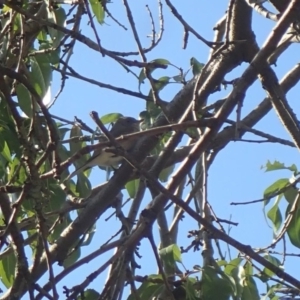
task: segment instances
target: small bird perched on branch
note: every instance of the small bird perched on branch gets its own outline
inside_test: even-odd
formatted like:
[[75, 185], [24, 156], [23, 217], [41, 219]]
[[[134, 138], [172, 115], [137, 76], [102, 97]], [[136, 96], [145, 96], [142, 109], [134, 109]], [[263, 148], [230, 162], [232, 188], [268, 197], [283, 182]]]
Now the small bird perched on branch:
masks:
[[[111, 146], [107, 146], [103, 148], [96, 149], [93, 154], [84, 164], [69, 175], [66, 179], [67, 180], [78, 174], [83, 172], [86, 170], [95, 166], [108, 167], [114, 167], [118, 166], [121, 162], [123, 158], [122, 156], [118, 156], [115, 154], [106, 150], [111, 149], [111, 150], [116, 149]], [[110, 134], [115, 138], [128, 134], [138, 132], [140, 129], [140, 123], [144, 120], [137, 120], [131, 117], [120, 117], [113, 126], [110, 131]], [[128, 151], [133, 148], [134, 144], [136, 143], [136, 139], [126, 139], [119, 142], [120, 145], [123, 149]], [[99, 139], [99, 143], [109, 141], [104, 135]]]

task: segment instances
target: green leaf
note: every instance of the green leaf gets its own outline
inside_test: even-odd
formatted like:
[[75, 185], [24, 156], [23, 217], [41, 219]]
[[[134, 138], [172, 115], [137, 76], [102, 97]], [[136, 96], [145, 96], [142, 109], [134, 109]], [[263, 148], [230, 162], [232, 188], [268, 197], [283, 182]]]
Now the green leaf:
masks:
[[78, 300], [83, 300], [81, 299], [88, 300], [95, 300], [99, 299], [100, 295], [98, 292], [93, 289], [88, 289], [84, 291], [83, 295], [78, 296], [77, 299]]
[[[64, 161], [70, 157], [71, 156], [70, 152], [63, 144], [59, 144], [57, 148], [57, 151], [62, 161]], [[64, 178], [69, 174], [68, 170], [64, 170], [62, 174], [61, 174], [63, 179]]]
[[197, 139], [199, 138], [199, 134], [197, 130], [197, 128], [189, 128], [185, 130], [184, 131], [189, 137], [193, 139]]
[[[61, 235], [62, 232], [71, 224], [72, 220], [69, 214], [66, 214], [61, 222], [60, 222], [56, 225], [54, 230], [48, 238], [48, 240], [51, 244], [55, 242]], [[50, 219], [49, 220], [49, 224], [52, 219], [52, 221], [52, 225], [55, 220], [56, 220], [55, 216], [52, 217], [54, 218]]]
[[237, 290], [237, 294], [238, 298], [240, 298], [242, 294], [244, 286], [244, 284], [246, 277], [245, 271], [243, 267], [241, 266], [237, 266], [233, 271], [232, 269], [231, 275], [234, 279], [236, 284]]
[[272, 222], [274, 226], [276, 231], [281, 227], [282, 221], [282, 216], [279, 207], [280, 200], [282, 197], [283, 196], [278, 196], [274, 204], [268, 212], [267, 215], [268, 217]]
[[[161, 108], [156, 105], [152, 102], [151, 101], [147, 101], [146, 108], [147, 111], [150, 115], [153, 122], [161, 112]], [[151, 124], [153, 123], [152, 121]]]
[[[65, 27], [66, 15], [65, 11], [62, 7], [58, 7], [60, 8], [54, 10], [55, 17], [56, 21], [56, 24], [62, 27]], [[55, 48], [57, 47], [64, 36], [65, 35], [62, 31], [58, 30], [57, 30], [55, 35], [54, 38], [53, 47]]]
[[228, 300], [230, 296], [234, 295], [236, 290], [235, 283], [233, 278], [213, 268], [213, 267], [208, 266], [203, 268], [202, 285], [202, 289], [203, 300]]
[[163, 144], [163, 148], [165, 148], [165, 146], [168, 142], [172, 135], [172, 132], [166, 132], [162, 137], [161, 141]]
[[41, 69], [35, 57], [30, 57], [31, 70], [30, 75], [30, 80], [32, 85], [39, 96], [42, 97], [45, 95], [46, 91], [45, 83]]
[[73, 194], [78, 197], [79, 195], [77, 191], [76, 190], [76, 185], [75, 183], [72, 179], [68, 181], [67, 184], [68, 189], [73, 193], [71, 194]]
[[281, 162], [275, 160], [274, 163], [272, 163], [268, 160], [265, 166], [263, 166], [261, 167], [267, 169], [265, 170], [266, 172], [270, 171], [279, 170], [285, 169], [285, 165], [283, 163], [279, 163]]
[[1, 127], [0, 125], [0, 152], [3, 151], [3, 150], [5, 146], [5, 133], [7, 130], [7, 126], [3, 125], [6, 127]]
[[267, 284], [267, 283], [270, 279], [270, 277], [265, 274], [261, 272], [259, 273], [254, 275], [253, 277], [255, 277], [261, 280], [262, 282]]
[[105, 125], [111, 123], [116, 122], [119, 118], [123, 116], [122, 114], [118, 113], [110, 113], [105, 115], [100, 118], [101, 122]]
[[198, 281], [194, 278], [188, 277], [186, 280], [185, 285], [184, 283], [186, 294], [186, 298], [184, 299], [192, 300], [196, 300], [200, 298], [196, 297], [196, 286], [199, 281]]
[[292, 203], [288, 205], [286, 212], [286, 216], [288, 216], [290, 213], [292, 217], [292, 218], [291, 222], [289, 222], [287, 230], [288, 235], [291, 242], [295, 247], [300, 248], [300, 210], [299, 206], [291, 213], [291, 208], [292, 210], [293, 203]]
[[21, 18], [20, 14], [16, 14], [16, 18], [15, 16], [13, 26], [13, 30], [16, 34], [16, 32], [20, 32], [21, 28], [20, 30], [21, 26], [21, 21], [20, 17]]
[[[47, 16], [49, 21], [62, 27], [66, 27], [65, 26], [66, 15], [64, 10], [61, 6], [60, 8], [53, 10], [48, 9], [48, 14]], [[52, 40], [52, 47], [55, 48], [59, 46], [60, 42], [64, 35], [64, 33], [51, 27], [47, 27], [48, 29], [49, 34]]]
[[49, 212], [58, 211], [62, 206], [65, 202], [66, 197], [65, 193], [62, 188], [60, 184], [56, 184], [58, 183], [54, 180], [52, 179], [48, 181], [48, 194], [50, 197], [49, 202], [45, 208], [44, 206], [44, 211], [47, 212]]
[[153, 80], [154, 82], [154, 87], [156, 91], [160, 91], [169, 83], [170, 79], [170, 77], [166, 76], [162, 77], [157, 80], [155, 79]]
[[[52, 10], [49, 9], [49, 7], [47, 7], [47, 18], [49, 22], [56, 24], [55, 15]], [[51, 27], [47, 27], [47, 30], [52, 40], [52, 42], [53, 42], [57, 33], [57, 30]]]
[[[71, 139], [70, 144], [70, 155], [73, 155], [87, 145], [86, 142], [78, 141], [72, 141]], [[74, 160], [74, 164], [75, 168], [78, 168], [82, 166], [91, 156], [92, 155], [88, 153], [84, 155], [83, 155], [75, 161]], [[70, 132], [70, 138], [80, 137], [83, 136], [83, 135], [82, 131], [79, 126], [73, 125]], [[90, 169], [89, 169], [84, 172], [88, 177], [91, 171]]]
[[237, 258], [232, 260], [226, 265], [226, 266], [224, 270], [224, 271], [227, 275], [231, 275], [231, 272], [238, 267], [243, 260], [242, 258]]
[[190, 64], [192, 67], [192, 71], [194, 76], [200, 73], [202, 69], [204, 66], [204, 64], [199, 62], [196, 58], [192, 57], [190, 60]]
[[10, 254], [2, 258], [0, 262], [0, 277], [2, 282], [5, 286], [7, 288], [11, 287], [12, 284], [14, 280], [15, 268], [16, 263], [16, 259], [13, 252]]
[[163, 182], [167, 182], [167, 181], [169, 177], [172, 173], [175, 167], [175, 165], [172, 165], [162, 170], [159, 175], [159, 180]]
[[[219, 267], [226, 266], [228, 265], [228, 262], [225, 260], [217, 260], [216, 262]], [[201, 269], [202, 268], [198, 269], [201, 270]]]
[[[47, 55], [50, 63], [55, 66], [58, 66], [60, 59], [60, 48], [53, 50], [53, 43], [46, 40], [47, 41], [44, 41], [40, 42], [39, 50], [47, 50], [51, 49], [51, 52], [44, 55]], [[52, 76], [52, 73], [51, 74]]]
[[47, 41], [47, 33], [44, 29], [42, 30], [41, 30], [37, 36], [37, 39], [40, 43], [43, 42]]
[[[22, 151], [22, 147], [20, 146], [20, 142], [14, 128], [8, 125], [8, 127], [5, 123], [2, 128], [0, 125], [0, 151], [3, 151], [5, 147], [5, 143], [7, 143], [7, 147], [9, 148], [10, 156], [9, 162], [10, 160], [11, 162], [11, 156], [20, 156], [20, 155]], [[0, 115], [0, 119], [1, 121], [1, 117]]]
[[97, 19], [98, 23], [102, 25], [104, 23], [105, 13], [104, 9], [101, 3], [101, 1], [97, 0], [89, 0], [90, 4], [92, 8], [92, 10]]
[[284, 192], [284, 196], [287, 201], [291, 204], [294, 203], [295, 200], [298, 195], [298, 191], [295, 187], [291, 186], [291, 187], [285, 190]]
[[184, 79], [182, 75], [177, 75], [172, 77], [175, 82], [181, 82], [179, 83], [183, 82]]
[[[70, 151], [71, 155], [75, 154], [75, 153], [83, 148], [86, 144], [82, 142], [76, 141], [71, 140], [70, 143]], [[73, 125], [70, 132], [70, 138], [82, 137], [83, 135], [82, 131], [80, 127], [76, 125]]]
[[147, 111], [142, 111], [139, 115], [140, 119], [143, 119], [143, 122], [141, 124], [141, 130], [145, 130], [150, 128], [152, 124], [151, 120], [151, 116], [149, 112]]
[[90, 194], [91, 188], [91, 184], [89, 180], [81, 173], [82, 174], [79, 174], [76, 187], [76, 191], [77, 191], [80, 197], [86, 197]]
[[[67, 132], [71, 130], [68, 128], [57, 128], [59, 136], [60, 139], [63, 140]], [[58, 124], [55, 125], [58, 127]]]
[[159, 254], [166, 265], [170, 267], [174, 267], [175, 266], [175, 262], [182, 262], [181, 257], [181, 252], [179, 248], [176, 244], [173, 244], [169, 246], [160, 250], [159, 253]]
[[253, 273], [253, 267], [251, 263], [247, 262], [246, 263], [244, 267], [246, 275], [251, 275], [252, 277]]
[[16, 88], [16, 92], [18, 100], [18, 103], [22, 111], [30, 118], [31, 118], [33, 114], [33, 110], [32, 103], [31, 95], [27, 89], [23, 84], [17, 84]]
[[[161, 275], [151, 275], [147, 277], [147, 279], [141, 284], [142, 285], [138, 288], [137, 293], [141, 300], [142, 299], [152, 299], [152, 298], [157, 296], [161, 293], [164, 288], [164, 284]], [[132, 294], [126, 299], [129, 300], [135, 300], [136, 298], [134, 294]]]
[[282, 163], [275, 160], [272, 164], [268, 159], [268, 161], [265, 166], [263, 166], [261, 167], [267, 169], [265, 170], [266, 172], [278, 170], [289, 170], [295, 173], [299, 173], [298, 172], [296, 165], [294, 164], [288, 167], [289, 166], [286, 166]]
[[176, 244], [173, 244], [172, 248], [174, 259], [174, 260], [178, 262], [182, 262], [181, 253], [180, 249], [179, 248]]
[[277, 299], [286, 300], [284, 299], [289, 300], [294, 299], [294, 297], [280, 297], [276, 295], [280, 290], [284, 289], [284, 284], [274, 284], [271, 286], [270, 287], [267, 283], [267, 292], [262, 298], [261, 296], [261, 300], [268, 300], [266, 299], [275, 300], [279, 300]]
[[285, 178], [283, 178], [278, 180], [272, 184], [264, 191], [264, 195], [263, 196], [266, 201], [265, 205], [269, 202], [269, 198], [274, 197], [274, 195], [284, 188], [285, 187], [290, 184], [289, 179]]
[[80, 257], [81, 253], [81, 249], [78, 247], [69, 255], [68, 255], [66, 259], [64, 259], [63, 263], [63, 267], [66, 268], [72, 266]]
[[12, 162], [11, 157], [11, 153], [7, 143], [5, 142], [7, 141], [2, 141], [3, 143], [3, 147], [0, 148], [2, 148], [0, 154], [1, 152], [1, 154], [7, 162]]
[[244, 287], [242, 295], [241, 300], [260, 300], [260, 298], [258, 290], [255, 282], [252, 277], [248, 276], [245, 282], [244, 283]]
[[[26, 178], [26, 174], [25, 170], [23, 166], [20, 167], [20, 161], [18, 157], [14, 157], [13, 161], [8, 165], [9, 170], [10, 171], [6, 172], [8, 177], [6, 178], [10, 181], [13, 177], [14, 179], [13, 183], [16, 185], [23, 185]], [[16, 174], [14, 173], [19, 172]]]
[[[265, 255], [264, 258], [271, 263], [277, 267], [282, 268], [282, 266], [280, 262], [277, 258], [273, 256], [268, 254], [269, 255]], [[275, 274], [274, 272], [267, 268], [264, 268], [263, 271], [264, 274], [270, 277], [274, 276]]]
[[35, 58], [40, 70], [42, 76], [44, 87], [44, 92], [42, 96], [46, 95], [45, 94], [48, 90], [51, 85], [52, 79], [52, 71], [50, 61], [49, 54], [43, 53], [41, 54], [36, 56]]
[[[48, 196], [49, 198], [43, 200], [43, 208], [44, 212], [51, 212], [59, 210], [61, 208], [65, 201], [65, 194], [62, 189], [61, 186], [56, 183], [54, 179], [49, 179], [48, 182]], [[26, 213], [35, 211], [35, 202], [29, 196], [29, 198], [22, 202], [22, 207]], [[53, 215], [53, 222], [56, 218], [55, 215], [54, 217]]]
[[[12, 117], [9, 109], [7, 105], [6, 101], [1, 100], [0, 103], [0, 125], [3, 129], [8, 130], [15, 135], [16, 135], [15, 126], [14, 121]], [[3, 133], [4, 132], [1, 132], [1, 136]]]
[[0, 155], [0, 178], [5, 178], [5, 177], [7, 174], [6, 166], [6, 162], [4, 158]]
[[126, 183], [125, 187], [130, 197], [130, 198], [134, 198], [137, 192], [139, 187], [140, 179], [134, 179], [136, 180], [132, 180]]
[[[156, 69], [161, 67], [159, 65], [163, 66], [167, 66], [171, 64], [170, 63], [168, 60], [164, 59], [156, 59], [149, 62], [150, 67], [148, 67], [148, 71], [150, 74]], [[145, 71], [145, 69], [142, 69], [139, 75], [139, 90], [141, 85], [147, 77]], [[155, 63], [155, 66], [153, 66], [154, 65]], [[151, 65], [152, 63], [152, 66]]]

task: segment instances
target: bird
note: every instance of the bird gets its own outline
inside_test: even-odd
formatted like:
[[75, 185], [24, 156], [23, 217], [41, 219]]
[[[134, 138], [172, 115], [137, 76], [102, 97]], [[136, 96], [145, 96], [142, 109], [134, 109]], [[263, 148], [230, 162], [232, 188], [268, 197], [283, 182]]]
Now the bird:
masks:
[[[116, 167], [120, 164], [123, 159], [123, 157], [115, 154], [111, 152], [105, 150], [110, 149], [112, 150], [116, 148], [111, 146], [107, 146], [103, 148], [96, 149], [93, 154], [84, 164], [69, 175], [65, 180], [68, 180], [76, 175], [81, 173], [88, 169], [98, 165], [98, 166], [103, 167]], [[134, 133], [140, 131], [140, 123], [144, 120], [138, 120], [134, 118], [130, 117], [120, 117], [111, 128], [110, 133], [114, 138], [121, 137], [119, 136]], [[127, 151], [131, 150], [136, 142], [136, 139], [127, 139], [119, 142], [120, 146]], [[108, 141], [108, 139], [104, 136], [100, 136], [99, 143]]]

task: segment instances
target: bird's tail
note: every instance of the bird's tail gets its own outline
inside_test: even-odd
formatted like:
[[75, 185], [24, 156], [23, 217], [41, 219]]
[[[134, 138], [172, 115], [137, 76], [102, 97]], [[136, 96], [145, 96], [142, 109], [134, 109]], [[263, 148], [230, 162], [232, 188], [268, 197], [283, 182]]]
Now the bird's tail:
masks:
[[64, 181], [67, 181], [73, 177], [81, 173], [90, 168], [91, 167], [87, 167], [84, 163], [84, 165], [78, 168], [66, 177]]

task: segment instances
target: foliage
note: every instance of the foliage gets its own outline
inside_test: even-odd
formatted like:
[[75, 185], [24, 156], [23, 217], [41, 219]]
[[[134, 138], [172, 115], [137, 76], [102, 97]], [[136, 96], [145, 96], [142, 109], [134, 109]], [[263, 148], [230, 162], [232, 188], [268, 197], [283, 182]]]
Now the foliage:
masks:
[[[235, 237], [230, 231], [237, 223], [218, 216], [207, 192], [210, 181], [208, 175], [214, 165], [216, 157], [228, 150], [231, 141], [255, 142], [258, 149], [262, 143], [272, 143], [273, 147], [288, 147], [300, 150], [300, 125], [286, 96], [288, 91], [299, 84], [300, 68], [298, 63], [280, 82], [272, 66], [293, 42], [299, 41], [299, 16], [300, 0], [230, 1], [224, 17], [217, 21], [213, 43], [203, 38], [200, 26], [191, 27], [189, 17], [183, 17], [169, 0], [157, 1], [158, 15], [153, 15], [153, 3], [146, 6], [152, 29], [150, 46], [145, 47], [142, 33], [144, 22], [138, 26], [135, 22], [140, 11], [138, 2], [124, 0], [122, 4], [103, 0], [68, 1], [3, 0], [0, 11], [0, 212], [0, 275], [3, 291], [0, 299], [65, 299], [149, 299], [228, 300], [278, 299], [283, 294], [292, 297], [299, 295], [300, 281], [292, 275], [286, 262], [295, 255], [289, 249], [300, 248], [299, 167], [296, 163], [288, 166], [285, 161], [267, 161], [263, 169], [276, 176], [276, 180], [266, 187], [260, 200], [234, 205], [262, 203], [267, 227], [274, 239], [258, 246], [259, 242]], [[136, 133], [112, 135], [109, 131], [122, 115], [125, 101], [118, 111], [111, 107], [110, 98], [106, 103], [111, 113], [90, 113], [95, 125], [92, 129], [80, 116], [71, 120], [68, 107], [57, 116], [52, 113], [58, 101], [68, 101], [64, 97], [70, 78], [114, 92], [116, 95], [134, 98], [143, 102], [143, 110], [139, 111], [140, 131]], [[179, 36], [179, 24], [184, 29], [183, 48], [196, 41], [197, 46], [183, 67], [160, 53], [169, 18], [178, 24], [167, 34]], [[125, 158], [117, 169], [113, 163], [101, 168], [106, 172], [107, 181], [94, 188], [90, 169], [82, 170], [75, 179], [69, 177], [69, 167], [79, 168], [94, 158], [92, 151]], [[111, 73], [116, 77], [125, 70], [127, 76], [121, 88], [115, 81], [106, 83], [77, 71], [76, 64], [80, 59], [107, 76]], [[288, 140], [254, 128], [273, 109], [289, 136]], [[257, 43], [253, 14], [273, 20], [274, 26], [261, 48]], [[243, 103], [248, 105], [248, 91], [258, 78], [260, 82], [259, 88], [267, 91], [267, 97], [256, 106], [242, 110]], [[102, 61], [113, 61], [113, 67], [109, 68], [88, 59], [90, 53], [97, 53]], [[206, 64], [199, 54], [199, 43], [210, 54]], [[69, 276], [79, 280], [79, 284], [59, 286]], [[113, 41], [115, 49], [110, 49], [105, 43], [105, 34]], [[122, 43], [123, 32], [131, 32], [133, 37]], [[243, 168], [243, 175], [257, 189], [255, 182]], [[52, 93], [60, 76], [59, 92], [53, 97]], [[190, 15], [195, 6], [204, 8], [201, 2], [188, 6]], [[84, 46], [84, 52], [79, 59], [73, 53]], [[79, 99], [74, 95], [72, 108], [79, 107]], [[234, 71], [238, 76], [232, 80], [224, 79]], [[99, 284], [103, 272], [107, 272], [107, 279]], [[128, 83], [134, 78], [135, 89]], [[111, 35], [110, 26], [115, 30], [116, 36]], [[88, 262], [91, 269], [82, 271]], [[125, 50], [128, 45], [138, 50]], [[247, 133], [252, 139], [242, 140]], [[147, 248], [143, 254], [143, 243], [147, 243]], [[125, 9], [125, 15], [120, 14], [120, 8]], [[97, 231], [101, 233], [100, 240], [96, 237]], [[213, 101], [215, 95], [223, 99]], [[224, 230], [224, 224], [229, 225], [229, 230]], [[133, 115], [136, 107], [130, 105]], [[45, 274], [49, 282], [42, 281]]]

